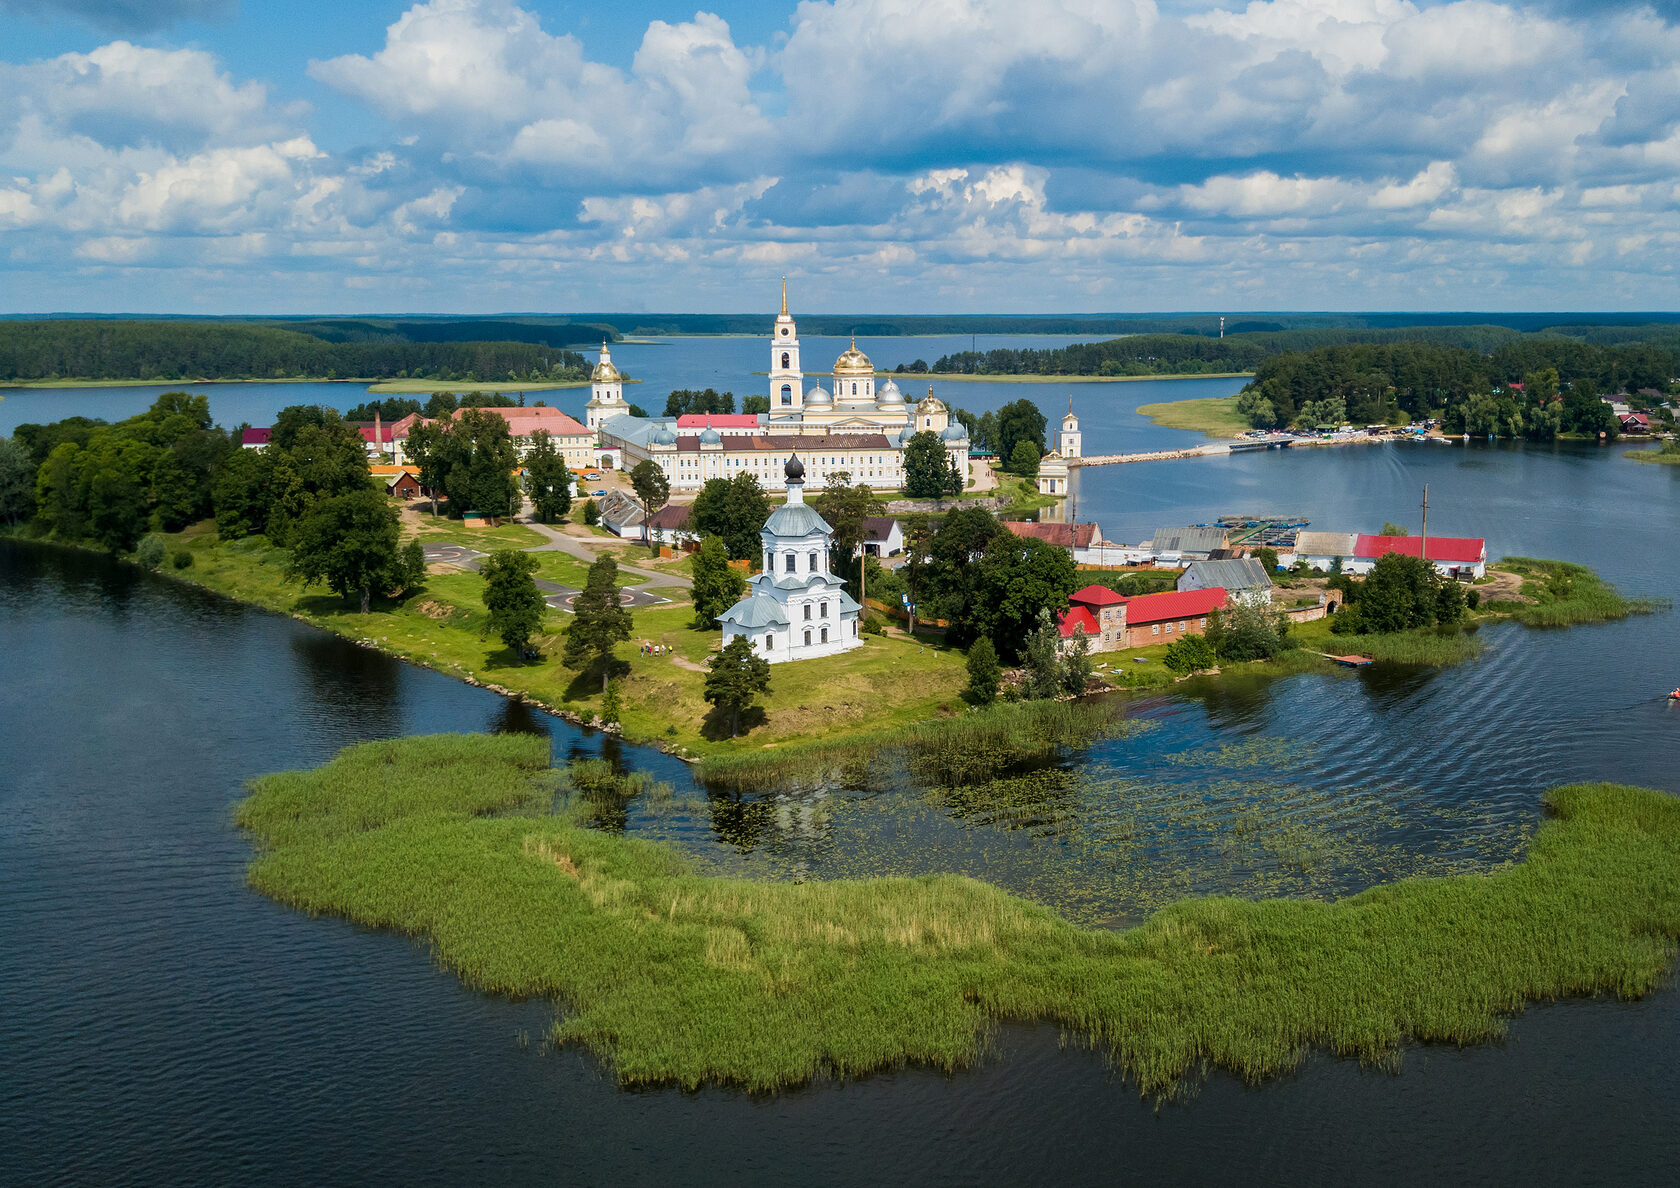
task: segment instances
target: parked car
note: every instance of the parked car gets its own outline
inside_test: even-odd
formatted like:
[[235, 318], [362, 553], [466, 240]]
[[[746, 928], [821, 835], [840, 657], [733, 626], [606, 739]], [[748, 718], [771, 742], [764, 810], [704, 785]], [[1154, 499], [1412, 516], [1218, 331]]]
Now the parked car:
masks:
[[589, 481], [600, 481], [601, 477], [599, 472], [592, 471], [583, 476]]
[[604, 489], [599, 489], [590, 492], [591, 496], [601, 497], [606, 495], [607, 491]]

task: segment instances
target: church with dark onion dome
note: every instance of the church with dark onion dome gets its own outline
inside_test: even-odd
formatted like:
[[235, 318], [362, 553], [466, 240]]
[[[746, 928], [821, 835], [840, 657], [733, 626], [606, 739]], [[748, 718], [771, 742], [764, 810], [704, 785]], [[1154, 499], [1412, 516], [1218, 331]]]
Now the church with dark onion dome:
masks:
[[763, 570], [750, 579], [748, 595], [718, 617], [724, 646], [743, 635], [764, 660], [775, 663], [833, 655], [861, 645], [861, 606], [845, 592], [842, 579], [829, 569], [829, 551], [834, 531], [803, 498], [805, 467], [796, 454], [783, 467], [788, 500], [772, 512], [761, 531]]

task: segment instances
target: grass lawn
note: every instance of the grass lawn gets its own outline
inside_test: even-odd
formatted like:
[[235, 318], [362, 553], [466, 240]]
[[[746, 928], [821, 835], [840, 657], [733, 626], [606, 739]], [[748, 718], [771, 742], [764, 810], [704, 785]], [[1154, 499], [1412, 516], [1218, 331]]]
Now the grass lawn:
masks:
[[1213, 437], [1233, 437], [1252, 428], [1245, 417], [1238, 412], [1236, 406], [1237, 396], [1221, 398], [1206, 398], [1157, 403], [1140, 406], [1137, 412], [1148, 417], [1156, 424], [1175, 429], [1198, 431]]
[[423, 544], [457, 544], [487, 553], [503, 549], [527, 549], [547, 543], [548, 538], [527, 526], [507, 520], [495, 528], [486, 524], [469, 528], [461, 521], [442, 516], [434, 517], [427, 510], [419, 510], [419, 515], [403, 517], [404, 532]]
[[[628, 669], [622, 689], [624, 734], [633, 741], [660, 742], [698, 752], [737, 751], [852, 732], [892, 728], [963, 708], [957, 695], [967, 682], [962, 653], [898, 637], [866, 636], [864, 646], [820, 664], [773, 665], [771, 693], [742, 717], [742, 739], [707, 738], [710, 707], [702, 698], [705, 661], [721, 642], [716, 629], [691, 630], [692, 607], [679, 604], [634, 610], [632, 640], [617, 647], [616, 656]], [[244, 601], [298, 617], [349, 638], [368, 641], [400, 657], [524, 695], [544, 705], [593, 718], [602, 703], [598, 673], [576, 674], [559, 663], [568, 616], [555, 610], [547, 616], [545, 633], [535, 641], [545, 659], [520, 665], [497, 638], [484, 636], [488, 619], [482, 603], [482, 578], [467, 571], [429, 575], [422, 590], [394, 603], [379, 602], [368, 616], [319, 586], [306, 590], [282, 576], [287, 555], [260, 538], [221, 544], [208, 521], [169, 538], [171, 545], [185, 545], [195, 558], [191, 569], [167, 572]], [[537, 553], [544, 578], [582, 587], [583, 564], [560, 553]], [[659, 657], [641, 654], [642, 642], [666, 644], [672, 651]]]

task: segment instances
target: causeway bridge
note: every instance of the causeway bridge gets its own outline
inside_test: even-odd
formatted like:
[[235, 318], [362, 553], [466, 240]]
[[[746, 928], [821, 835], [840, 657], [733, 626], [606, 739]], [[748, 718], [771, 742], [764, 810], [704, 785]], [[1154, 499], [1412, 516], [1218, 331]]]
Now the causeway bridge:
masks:
[[1268, 436], [1216, 442], [1192, 448], [1070, 458], [1067, 463], [1070, 468], [1122, 464], [1126, 463], [1214, 456], [1268, 449], [1288, 448], [1296, 439], [1287, 435], [1273, 434]]

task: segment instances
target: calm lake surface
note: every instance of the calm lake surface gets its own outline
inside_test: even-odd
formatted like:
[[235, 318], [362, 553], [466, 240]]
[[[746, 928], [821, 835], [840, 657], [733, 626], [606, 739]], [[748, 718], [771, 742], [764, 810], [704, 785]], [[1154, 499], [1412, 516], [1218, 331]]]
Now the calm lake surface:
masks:
[[[1680, 1155], [1680, 994], [1536, 1007], [1513, 1020], [1506, 1043], [1469, 1049], [1414, 1048], [1396, 1077], [1318, 1054], [1298, 1074], [1252, 1088], [1217, 1074], [1188, 1102], [1158, 1109], [1051, 1028], [1002, 1028], [981, 1067], [951, 1077], [915, 1069], [764, 1097], [715, 1090], [622, 1092], [582, 1053], [546, 1051], [544, 1002], [515, 1003], [465, 990], [419, 944], [271, 905], [242, 886], [250, 847], [230, 822], [244, 780], [261, 772], [320, 763], [349, 742], [443, 730], [523, 730], [550, 734], [557, 758], [604, 752], [676, 785], [671, 808], [609, 824], [667, 839], [707, 868], [775, 878], [960, 869], [1102, 926], [1127, 923], [1165, 900], [1197, 891], [1331, 895], [1410, 873], [1477, 869], [1520, 855], [1551, 783], [1594, 778], [1680, 790], [1680, 715], [1659, 696], [1680, 680], [1674, 612], [1566, 632], [1489, 627], [1478, 661], [1446, 671], [1380, 666], [1360, 674], [1181, 686], [1131, 703], [1139, 732], [1092, 749], [1079, 762], [960, 800], [893, 781], [737, 800], [696, 789], [672, 759], [627, 747], [291, 622], [99, 558], [0, 541], [0, 1182], [1672, 1182]], [[1673, 595], [1680, 558], [1668, 539], [1680, 509], [1680, 472], [1622, 460], [1618, 447], [1359, 446], [1105, 468], [1082, 472], [1077, 511], [1113, 540], [1226, 512], [1297, 512], [1317, 529], [1415, 522], [1426, 481], [1432, 532], [1487, 535], [1492, 553], [1563, 557], [1595, 566], [1630, 594]], [[1031, 396], [1052, 412], [1074, 391], [1091, 451], [1154, 431], [1129, 411], [1231, 382], [945, 386], [964, 408]], [[890, 366], [886, 343], [930, 360], [951, 348], [907, 341], [859, 344]], [[760, 367], [760, 340], [678, 340], [660, 352], [747, 344]]]

